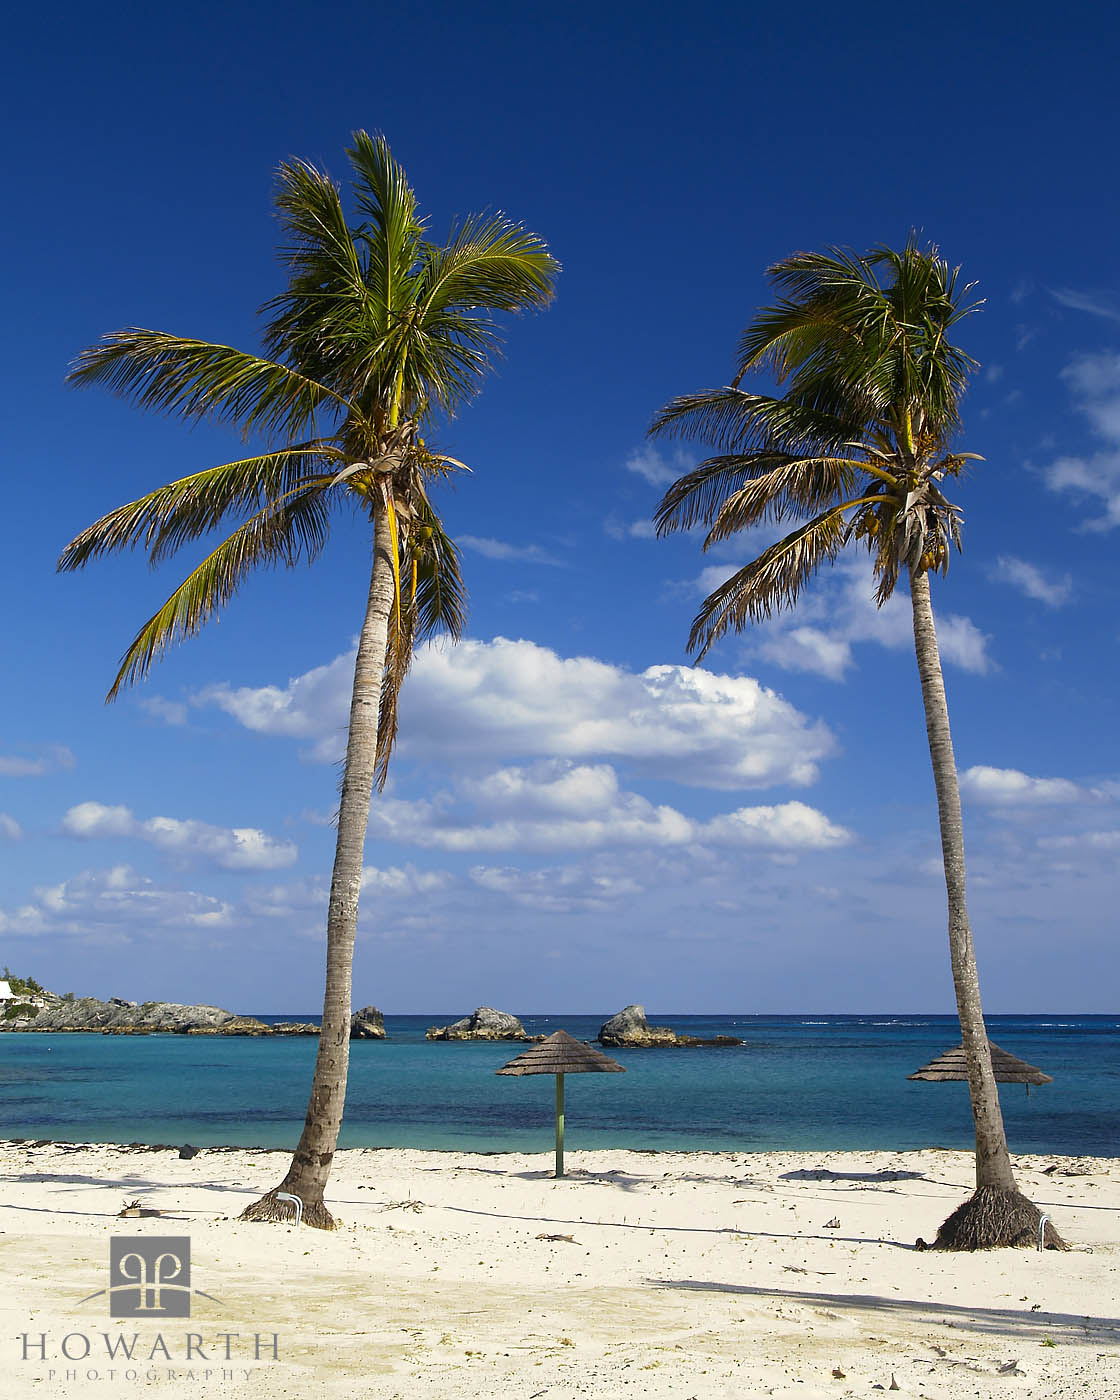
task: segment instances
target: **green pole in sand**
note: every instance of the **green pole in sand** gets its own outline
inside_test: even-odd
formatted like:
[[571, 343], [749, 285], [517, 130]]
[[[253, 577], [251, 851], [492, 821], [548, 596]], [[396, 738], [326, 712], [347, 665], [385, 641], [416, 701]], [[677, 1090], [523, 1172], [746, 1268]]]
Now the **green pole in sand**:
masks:
[[556, 1127], [555, 1154], [555, 1178], [563, 1178], [564, 1171], [564, 1074], [559, 1072], [556, 1076], [556, 1096], [555, 1105]]

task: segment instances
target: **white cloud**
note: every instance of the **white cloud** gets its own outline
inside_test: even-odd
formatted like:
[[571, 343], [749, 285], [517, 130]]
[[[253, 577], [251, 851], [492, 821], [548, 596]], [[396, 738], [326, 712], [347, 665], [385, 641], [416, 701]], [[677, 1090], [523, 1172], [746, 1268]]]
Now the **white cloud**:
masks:
[[514, 544], [492, 538], [478, 537], [471, 535], [458, 535], [457, 540], [462, 547], [480, 554], [489, 559], [501, 561], [534, 563], [555, 566], [563, 566], [563, 562], [536, 544]]
[[231, 921], [231, 907], [217, 898], [193, 891], [161, 888], [125, 864], [104, 870], [86, 871], [60, 883], [35, 888], [31, 901], [12, 911], [0, 911], [0, 933], [11, 935], [72, 935], [94, 943], [128, 943], [134, 934], [145, 936], [172, 929], [192, 933], [225, 927]]
[[634, 539], [652, 540], [656, 538], [656, 528], [652, 520], [648, 518], [639, 518], [628, 523], [621, 523], [615, 519], [608, 519], [604, 524], [604, 531], [610, 537], [617, 540]]
[[632, 452], [625, 462], [625, 469], [640, 476], [651, 486], [663, 488], [694, 469], [698, 461], [682, 449], [678, 447], [663, 452], [653, 445], [646, 445]]
[[22, 831], [18, 822], [8, 814], [0, 812], [0, 838], [15, 840], [21, 839]]
[[[788, 783], [807, 785], [816, 779], [818, 762], [833, 750], [833, 738], [823, 723], [810, 721], [785, 700], [750, 677], [722, 675], [698, 668], [658, 664], [639, 674], [589, 657], [566, 658], [530, 641], [498, 638], [490, 643], [433, 644], [420, 650], [402, 696], [401, 752], [419, 752], [427, 759], [483, 763], [487, 758], [550, 757], [623, 760], [637, 771], [689, 785], [732, 790]], [[343, 751], [352, 676], [353, 656], [345, 655], [280, 687], [244, 688], [210, 687], [197, 702], [215, 704], [254, 731], [313, 739], [313, 757], [334, 762]]]
[[69, 809], [63, 818], [62, 827], [68, 834], [85, 839], [130, 837], [146, 841], [164, 852], [177, 856], [202, 858], [224, 869], [237, 870], [269, 870], [291, 865], [297, 859], [298, 849], [294, 843], [277, 840], [256, 828], [221, 828], [204, 822], [159, 816], [144, 820], [136, 819], [127, 806], [109, 806], [88, 800]]
[[172, 701], [160, 696], [141, 697], [138, 702], [141, 708], [154, 717], [171, 726], [180, 726], [186, 724], [189, 712], [186, 704], [182, 702]]
[[517, 905], [543, 912], [560, 914], [605, 910], [638, 896], [644, 887], [636, 880], [623, 874], [592, 871], [583, 866], [559, 866], [533, 870], [480, 865], [470, 868], [469, 878], [479, 889], [508, 898]]
[[1017, 807], [1077, 803], [1093, 799], [1100, 795], [1096, 791], [1084, 788], [1067, 779], [1033, 777], [1014, 769], [1002, 769], [984, 765], [974, 765], [960, 774], [960, 785], [962, 793], [977, 802], [996, 807]]
[[1008, 555], [999, 555], [991, 574], [996, 579], [1019, 589], [1025, 594], [1052, 607], [1060, 607], [1069, 601], [1072, 594], [1072, 576], [1067, 573], [1058, 579], [1050, 579], [1036, 566], [1027, 561]]
[[[452, 886], [455, 878], [450, 872], [422, 870], [411, 864], [381, 868], [368, 866], [363, 869], [361, 883], [362, 913], [376, 918], [387, 900], [399, 899], [406, 904], [420, 897], [429, 897]], [[314, 875], [268, 886], [256, 886], [246, 891], [243, 905], [249, 913], [270, 919], [296, 917], [302, 918], [311, 911], [316, 916], [312, 927], [319, 928], [321, 919], [325, 918], [329, 897], [329, 878], [324, 875]]]
[[816, 673], [834, 680], [842, 680], [846, 671], [853, 661], [850, 642], [841, 636], [831, 635], [817, 628], [805, 626], [795, 626], [787, 628], [775, 628], [759, 647], [763, 655], [784, 669]]
[[743, 567], [741, 563], [722, 563], [705, 566], [690, 584], [690, 591], [706, 597], [735, 575]]
[[75, 763], [74, 756], [66, 746], [52, 745], [41, 751], [40, 756], [33, 758], [14, 755], [0, 755], [0, 777], [33, 777], [44, 776], [57, 771], [74, 769]]
[[453, 876], [447, 871], [421, 870], [410, 864], [403, 867], [396, 866], [384, 868], [364, 867], [361, 880], [361, 893], [373, 892], [408, 897], [427, 895], [446, 888], [453, 883]]
[[[942, 660], [974, 674], [985, 675], [994, 668], [987, 651], [988, 637], [967, 617], [951, 614], [936, 618], [937, 639]], [[912, 630], [909, 639], [912, 645]]]
[[1106, 319], [1120, 322], [1120, 313], [1107, 296], [1089, 294], [1070, 289], [1050, 289], [1050, 295], [1061, 305]]
[[1043, 471], [1046, 484], [1055, 492], [1100, 502], [1104, 511], [1086, 522], [1085, 529], [1100, 531], [1120, 525], [1120, 354], [1112, 351], [1080, 356], [1064, 369], [1061, 376], [1069, 386], [1078, 409], [1086, 416], [1095, 435], [1104, 440], [1106, 449], [1087, 456], [1061, 456]]
[[1120, 830], [1095, 830], [1070, 835], [1040, 838], [1038, 842], [1039, 847], [1045, 850], [1068, 852], [1084, 852], [1109, 854], [1120, 851]]
[[612, 847], [662, 848], [701, 845], [779, 851], [828, 848], [849, 842], [850, 834], [810, 807], [798, 802], [745, 808], [704, 820], [695, 819], [666, 804], [656, 805], [639, 794], [621, 790], [613, 767], [578, 765], [559, 760], [524, 768], [505, 768], [480, 779], [463, 779], [455, 792], [443, 791], [430, 800], [409, 801], [384, 797], [371, 808], [370, 831], [380, 838], [448, 852], [594, 850]]
[[[867, 642], [898, 650], [913, 648], [912, 611], [904, 585], [881, 607], [876, 606], [873, 572], [869, 557], [852, 553], [818, 575], [798, 601], [796, 609], [750, 628], [742, 635], [765, 658], [786, 669], [815, 673], [839, 681], [854, 662], [853, 644]], [[986, 674], [993, 666], [987, 651], [988, 639], [967, 616], [937, 615], [937, 635], [943, 661], [978, 674]]]

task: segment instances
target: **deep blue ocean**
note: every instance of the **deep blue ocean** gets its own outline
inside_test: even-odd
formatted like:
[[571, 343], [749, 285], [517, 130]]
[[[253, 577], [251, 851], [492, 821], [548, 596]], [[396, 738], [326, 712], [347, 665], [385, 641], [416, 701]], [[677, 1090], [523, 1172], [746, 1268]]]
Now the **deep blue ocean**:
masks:
[[[628, 1073], [567, 1077], [567, 1146], [710, 1150], [970, 1148], [973, 1140], [966, 1084], [908, 1082], [906, 1076], [960, 1040], [954, 1017], [873, 1015], [695, 1016], [658, 1013], [649, 1019], [701, 1037], [732, 1033], [745, 1041], [744, 1047], [611, 1051]], [[314, 1037], [273, 1039], [37, 1033], [0, 1035], [0, 1135], [80, 1141], [294, 1147], [302, 1124], [316, 1049]], [[494, 1071], [525, 1047], [507, 1044], [427, 1042], [425, 1027], [455, 1019], [454, 1013], [386, 1018], [388, 1041], [353, 1041], [343, 1146], [387, 1146], [437, 1149], [547, 1151], [551, 1142], [553, 1080], [548, 1076], [496, 1077]], [[1026, 1092], [1022, 1085], [1001, 1085], [1001, 1101], [1012, 1151], [1120, 1156], [1120, 1016], [989, 1016], [989, 1034], [997, 1044], [1051, 1074], [1055, 1082]], [[594, 1039], [604, 1016], [521, 1017], [528, 1031], [548, 1033], [562, 1027], [577, 1038]], [[319, 1019], [295, 1014], [260, 1019]]]

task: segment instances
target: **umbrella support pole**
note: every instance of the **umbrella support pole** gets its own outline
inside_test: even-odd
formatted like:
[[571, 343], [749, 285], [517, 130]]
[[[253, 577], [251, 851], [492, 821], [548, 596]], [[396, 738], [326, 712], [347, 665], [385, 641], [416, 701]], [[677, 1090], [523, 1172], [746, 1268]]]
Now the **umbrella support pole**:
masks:
[[564, 1092], [564, 1074], [559, 1072], [556, 1076], [555, 1118], [556, 1127], [555, 1146], [555, 1177], [561, 1179], [564, 1175], [564, 1131], [565, 1115]]

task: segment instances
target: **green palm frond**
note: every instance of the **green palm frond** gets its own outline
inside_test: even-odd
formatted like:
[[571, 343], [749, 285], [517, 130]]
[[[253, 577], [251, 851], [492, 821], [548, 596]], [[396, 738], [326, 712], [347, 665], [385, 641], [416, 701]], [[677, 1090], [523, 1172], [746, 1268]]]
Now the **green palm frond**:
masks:
[[286, 291], [266, 302], [261, 312], [269, 317], [264, 336], [266, 348], [272, 356], [297, 364], [314, 379], [338, 388], [340, 382], [339, 349], [357, 342], [367, 343], [385, 331], [385, 317], [369, 304], [364, 259], [347, 224], [338, 189], [327, 176], [301, 161], [281, 165], [277, 184], [276, 203], [289, 241], [280, 254], [291, 271]]
[[559, 266], [540, 237], [499, 213], [468, 217], [443, 247], [428, 243], [424, 248], [424, 277], [420, 298], [424, 317], [454, 307], [474, 306], [509, 312], [547, 307], [554, 295], [554, 285]]
[[195, 568], [158, 611], [144, 624], [123, 656], [121, 665], [107, 698], [115, 699], [122, 687], [142, 678], [156, 660], [172, 645], [194, 635], [231, 599], [251, 571], [264, 565], [295, 566], [301, 559], [311, 563], [321, 552], [329, 532], [329, 502], [315, 489], [297, 494], [279, 506], [267, 506], [233, 532]]
[[342, 455], [332, 444], [320, 442], [308, 442], [267, 454], [220, 465], [160, 487], [137, 500], [120, 507], [90, 525], [66, 546], [58, 562], [59, 572], [72, 572], [94, 558], [143, 545], [153, 565], [188, 541], [199, 538], [216, 528], [230, 514], [258, 510], [267, 502], [277, 500], [296, 488], [330, 485], [331, 478], [314, 472], [325, 460]]
[[[251, 516], [205, 559], [139, 633], [126, 655], [112, 691], [141, 676], [170, 643], [191, 634], [231, 597], [252, 566], [314, 557], [325, 539], [329, 504], [347, 500], [386, 522], [392, 535], [397, 615], [385, 675], [403, 679], [415, 640], [438, 630], [458, 636], [466, 610], [458, 557], [428, 499], [426, 486], [462, 464], [425, 446], [418, 435], [437, 410], [452, 411], [475, 394], [500, 345], [498, 314], [542, 307], [550, 300], [557, 267], [541, 238], [499, 214], [474, 215], [460, 222], [442, 248], [427, 238], [414, 193], [383, 137], [358, 131], [348, 152], [358, 219], [348, 221], [340, 188], [306, 161], [287, 161], [278, 172], [275, 203], [283, 225], [287, 285], [263, 307], [266, 358], [219, 345], [137, 328], [113, 334], [79, 356], [70, 378], [76, 384], [100, 383], [141, 407], [227, 423], [269, 439], [269, 450], [172, 482], [104, 516], [69, 543], [58, 567], [71, 571], [104, 554], [140, 545], [155, 564], [235, 517]], [[394, 726], [395, 690], [387, 713]], [[331, 420], [316, 433], [318, 418]]]
[[[947, 444], [960, 423], [959, 403], [976, 362], [948, 340], [951, 329], [980, 306], [935, 248], [921, 249], [912, 236], [901, 250], [879, 247], [862, 257], [845, 248], [795, 254], [768, 270], [780, 300], [758, 312], [739, 339], [737, 374], [729, 386], [674, 398], [656, 417], [650, 432], [704, 440], [723, 451], [671, 485], [654, 514], [659, 535], [706, 524], [705, 549], [761, 522], [814, 517], [742, 570], [707, 599], [693, 626], [689, 646], [704, 653], [722, 633], [791, 606], [808, 578], [851, 539], [862, 541], [872, 554], [880, 604], [889, 597], [904, 570], [946, 570], [953, 547], [960, 548], [960, 512], [943, 494], [937, 482], [959, 473], [974, 454], [953, 452]], [[784, 390], [780, 396], [759, 395], [740, 388], [742, 377], [753, 370], [770, 370]]]
[[78, 385], [102, 384], [121, 397], [143, 408], [175, 413], [181, 416], [236, 424], [247, 435], [254, 430], [291, 437], [313, 425], [316, 414], [325, 407], [330, 413], [351, 407], [342, 396], [289, 367], [225, 346], [139, 328], [131, 328], [109, 335], [79, 355], [67, 380]]

